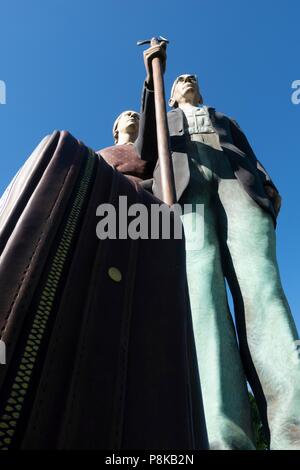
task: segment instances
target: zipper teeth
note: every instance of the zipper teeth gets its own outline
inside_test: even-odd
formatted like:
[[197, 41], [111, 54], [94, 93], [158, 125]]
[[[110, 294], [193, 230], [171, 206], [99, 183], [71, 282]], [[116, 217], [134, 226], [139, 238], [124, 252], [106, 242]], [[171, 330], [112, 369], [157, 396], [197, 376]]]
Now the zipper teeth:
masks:
[[89, 149], [89, 154], [85, 169], [73, 204], [64, 230], [50, 269], [45, 286], [42, 291], [35, 316], [26, 343], [24, 351], [7, 400], [5, 405], [4, 412], [0, 418], [0, 450], [8, 450], [11, 444], [19, 420], [33, 370], [49, 317], [51, 313], [56, 292], [62, 273], [66, 259], [70, 249], [79, 218], [90, 184], [94, 165], [94, 153]]

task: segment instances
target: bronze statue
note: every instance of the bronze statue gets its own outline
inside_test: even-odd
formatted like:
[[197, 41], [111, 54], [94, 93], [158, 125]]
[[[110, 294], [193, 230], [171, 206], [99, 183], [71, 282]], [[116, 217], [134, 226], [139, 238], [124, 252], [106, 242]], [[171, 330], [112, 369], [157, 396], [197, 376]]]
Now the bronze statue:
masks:
[[139, 113], [131, 110], [125, 110], [116, 119], [113, 125], [112, 132], [115, 143], [115, 145], [102, 149], [97, 152], [100, 155], [114, 168], [125, 175], [130, 180], [143, 185], [147, 190], [147, 187], [151, 186], [151, 180], [148, 180], [151, 176], [153, 168], [153, 164], [141, 160], [139, 153], [139, 149], [136, 145], [136, 141], [139, 133], [139, 122], [140, 118]]
[[[168, 122], [177, 200], [183, 204], [204, 204], [204, 243], [200, 248], [193, 237], [194, 210], [182, 216], [186, 239], [186, 263], [199, 369], [210, 445], [211, 449], [254, 449], [246, 378], [252, 387], [266, 431], [269, 435], [271, 449], [300, 449], [300, 361], [297, 352], [298, 333], [281, 283], [277, 261], [275, 227], [282, 198], [268, 173], [255, 155], [245, 135], [236, 121], [204, 104], [196, 75], [186, 74], [178, 77], [173, 84], [169, 103], [172, 109], [168, 114]], [[157, 143], [155, 104], [151, 61], [158, 57], [165, 63], [165, 44], [156, 44], [144, 52], [147, 74], [143, 92], [139, 140], [141, 159], [155, 163], [153, 189], [154, 196], [162, 198], [162, 188]], [[229, 309], [225, 283], [227, 279], [234, 300], [236, 331]]]

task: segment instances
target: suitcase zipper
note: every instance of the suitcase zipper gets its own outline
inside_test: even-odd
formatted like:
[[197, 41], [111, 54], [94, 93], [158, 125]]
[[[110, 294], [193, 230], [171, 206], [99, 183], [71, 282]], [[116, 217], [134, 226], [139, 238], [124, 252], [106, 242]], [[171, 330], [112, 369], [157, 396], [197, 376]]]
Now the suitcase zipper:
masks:
[[77, 229], [81, 214], [89, 189], [92, 179], [95, 160], [95, 155], [90, 149], [84, 169], [83, 175], [78, 187], [57, 249], [53, 258], [45, 284], [42, 290], [35, 315], [25, 344], [25, 348], [20, 360], [4, 409], [2, 416], [0, 416], [0, 450], [8, 450], [11, 446], [16, 429], [20, 419], [25, 399], [33, 371], [44, 335], [49, 317], [52, 311], [57, 289], [60, 282], [66, 260], [71, 248], [73, 239]]

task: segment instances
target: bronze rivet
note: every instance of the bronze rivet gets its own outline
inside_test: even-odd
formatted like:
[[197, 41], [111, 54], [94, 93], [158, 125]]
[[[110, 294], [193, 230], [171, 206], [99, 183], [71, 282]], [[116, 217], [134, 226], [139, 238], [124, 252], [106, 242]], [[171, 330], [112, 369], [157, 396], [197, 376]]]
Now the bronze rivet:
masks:
[[119, 269], [115, 267], [110, 267], [108, 270], [108, 274], [111, 279], [116, 282], [120, 282], [122, 279], [122, 275]]

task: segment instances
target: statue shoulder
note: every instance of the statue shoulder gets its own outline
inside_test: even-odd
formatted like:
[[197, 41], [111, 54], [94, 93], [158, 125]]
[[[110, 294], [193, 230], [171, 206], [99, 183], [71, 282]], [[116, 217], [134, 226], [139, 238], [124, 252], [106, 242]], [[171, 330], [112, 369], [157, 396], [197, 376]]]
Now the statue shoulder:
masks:
[[238, 122], [233, 117], [226, 115], [226, 114], [219, 111], [217, 111], [213, 108], [210, 108], [214, 110], [215, 118], [220, 121], [226, 121], [230, 127], [233, 127], [242, 132], [242, 130]]
[[224, 119], [229, 120], [231, 121], [232, 119], [224, 113], [215, 109], [214, 107], [208, 107], [210, 113], [214, 113], [214, 114], [217, 119]]

